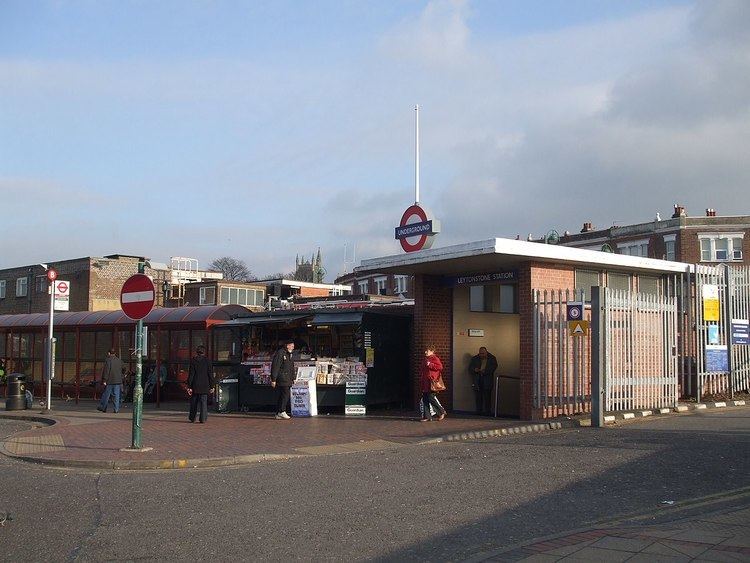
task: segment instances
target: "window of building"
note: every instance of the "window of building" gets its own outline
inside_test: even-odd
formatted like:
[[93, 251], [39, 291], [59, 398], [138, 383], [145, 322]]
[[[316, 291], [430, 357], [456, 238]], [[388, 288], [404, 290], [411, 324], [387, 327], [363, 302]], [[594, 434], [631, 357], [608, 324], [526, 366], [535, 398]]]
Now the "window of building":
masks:
[[374, 281], [377, 295], [387, 295], [387, 278], [385, 277], [374, 278]]
[[618, 244], [618, 250], [620, 254], [630, 255], [633, 256], [648, 257], [648, 239], [642, 239], [644, 240], [622, 242]]
[[394, 290], [396, 294], [404, 294], [408, 292], [408, 276], [402, 275], [394, 276], [395, 290]]
[[470, 286], [470, 311], [475, 312], [516, 313], [517, 311], [516, 286], [507, 284], [500, 285], [494, 284], [482, 285]]
[[4, 280], [0, 280], [0, 299], [2, 299], [6, 297], [6, 281]]
[[641, 293], [645, 293], [657, 295], [660, 294], [661, 281], [660, 278], [651, 276], [638, 276], [638, 291]]
[[28, 284], [28, 279], [25, 277], [21, 277], [16, 280], [16, 297], [23, 297], [27, 296]]
[[664, 235], [664, 245], [665, 249], [664, 258], [665, 260], [674, 261], [676, 260], [676, 234], [670, 235]]
[[611, 272], [607, 276], [607, 287], [618, 290], [629, 291], [631, 286], [630, 285], [630, 274], [615, 273]]
[[363, 295], [368, 293], [369, 287], [369, 280], [363, 280], [358, 282], [359, 294]]
[[[222, 287], [220, 294], [220, 305], [235, 304], [251, 306], [263, 306], [265, 296], [263, 291], [249, 288], [238, 288]], [[200, 288], [203, 289], [209, 289], [213, 290], [213, 288]]]
[[600, 275], [598, 271], [584, 270], [575, 270], [575, 283], [576, 293], [583, 291], [584, 293], [584, 298], [587, 302], [591, 300], [591, 288], [600, 285]]
[[199, 305], [215, 305], [215, 299], [216, 289], [213, 287], [201, 287], [200, 290]]
[[38, 293], [48, 293], [49, 284], [45, 274], [40, 276], [36, 276], [35, 281], [35, 291]]
[[701, 261], [708, 262], [735, 261], [742, 261], [743, 257], [742, 251], [743, 233], [725, 233], [715, 234], [699, 234], [701, 253]]

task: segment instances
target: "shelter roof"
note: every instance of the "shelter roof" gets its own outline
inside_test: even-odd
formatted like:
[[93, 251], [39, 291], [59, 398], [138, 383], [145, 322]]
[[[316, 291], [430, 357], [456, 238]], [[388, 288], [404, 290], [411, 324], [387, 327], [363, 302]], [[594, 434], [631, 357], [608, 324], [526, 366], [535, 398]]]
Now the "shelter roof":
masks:
[[[224, 305], [222, 306], [203, 306], [168, 308], [154, 308], [144, 319], [145, 325], [202, 323], [207, 326], [228, 321], [238, 316], [249, 314], [249, 309], [239, 305]], [[132, 325], [136, 322], [131, 320], [120, 310], [114, 311], [97, 311], [61, 312], [55, 313], [54, 321], [55, 327], [91, 327], [121, 325]], [[35, 328], [48, 326], [49, 317], [48, 313], [30, 313], [32, 314], [0, 315], [0, 329], [7, 328]]]

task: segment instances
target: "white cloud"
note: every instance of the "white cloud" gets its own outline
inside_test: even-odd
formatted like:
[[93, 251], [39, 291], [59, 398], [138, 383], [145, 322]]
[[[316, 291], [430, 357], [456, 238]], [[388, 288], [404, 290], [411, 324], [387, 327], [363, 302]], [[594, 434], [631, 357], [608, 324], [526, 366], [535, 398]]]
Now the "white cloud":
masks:
[[[146, 199], [150, 205], [135, 216], [149, 226], [148, 231], [130, 229], [128, 213], [109, 214], [109, 227], [100, 226], [93, 203], [64, 219], [71, 225], [86, 225], [86, 235], [72, 230], [71, 243], [84, 254], [143, 251], [158, 258], [183, 253], [207, 261], [226, 253], [244, 259], [256, 274], [290, 270], [296, 253], [322, 248], [331, 279], [343, 262], [343, 246], [357, 244], [359, 258], [400, 251], [392, 230], [413, 196], [413, 104], [422, 105], [422, 198], [444, 223], [437, 245], [504, 235], [540, 234], [551, 228], [576, 230], [587, 219], [600, 225], [647, 220], [679, 201], [694, 213], [711, 206], [723, 213], [749, 213], [750, 62], [748, 2], [740, 0], [644, 11], [632, 16], [515, 37], [480, 37], [472, 31], [472, 21], [486, 16], [469, 2], [437, 1], [374, 40], [369, 53], [330, 60], [308, 56], [301, 64], [254, 59], [251, 54], [230, 59], [160, 61], [0, 60], [0, 110], [8, 120], [39, 127], [37, 134], [19, 135], [4, 153], [28, 159], [28, 171], [13, 162], [20, 178], [42, 176], [37, 168], [59, 174], [59, 186], [86, 185], [100, 197], [117, 189]], [[53, 162], [56, 152], [34, 160], [37, 145], [49, 138], [62, 147], [74, 146], [68, 162]], [[29, 255], [45, 241], [33, 233], [25, 241]], [[4, 225], [17, 231], [24, 223], [13, 216]], [[24, 255], [3, 253], [0, 259], [12, 264]], [[94, 124], [74, 140], [79, 122]]]

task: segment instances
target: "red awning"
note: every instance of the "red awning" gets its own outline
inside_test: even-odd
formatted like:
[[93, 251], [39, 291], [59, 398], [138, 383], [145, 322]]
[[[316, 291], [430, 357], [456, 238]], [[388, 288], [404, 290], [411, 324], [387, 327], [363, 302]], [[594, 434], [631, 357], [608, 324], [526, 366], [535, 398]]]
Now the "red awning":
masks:
[[[237, 316], [244, 316], [250, 313], [248, 309], [240, 305], [225, 305], [221, 306], [202, 306], [171, 308], [155, 308], [144, 319], [145, 325], [176, 324], [194, 324], [199, 323], [207, 326], [225, 322]], [[134, 321], [125, 316], [121, 310], [115, 311], [103, 311], [61, 312], [55, 313], [54, 320], [55, 328], [65, 327], [94, 328], [104, 326], [135, 325]], [[39, 328], [48, 326], [49, 315], [45, 313], [30, 313], [32, 314], [0, 315], [0, 329]]]

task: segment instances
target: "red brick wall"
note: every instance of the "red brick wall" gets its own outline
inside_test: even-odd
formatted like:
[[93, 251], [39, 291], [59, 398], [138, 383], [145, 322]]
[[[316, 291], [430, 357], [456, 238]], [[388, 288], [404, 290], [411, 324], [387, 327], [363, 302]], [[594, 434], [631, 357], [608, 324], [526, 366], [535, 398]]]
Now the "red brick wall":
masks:
[[[689, 263], [701, 263], [700, 241], [698, 237], [699, 232], [706, 233], [704, 232], [716, 233], [720, 232], [713, 228], [702, 228], [698, 227], [689, 229], [681, 230], [676, 242], [676, 253], [677, 261]], [[750, 264], [750, 230], [746, 229], [731, 229], [726, 232], [744, 232], [743, 243], [743, 258], [742, 262], [732, 262], [735, 264]]]
[[422, 364], [425, 347], [434, 344], [436, 353], [444, 364], [443, 378], [448, 389], [437, 396], [446, 409], [452, 410], [452, 288], [442, 287], [438, 276], [430, 276], [418, 275], [414, 278], [415, 301], [412, 340], [412, 351], [411, 368], [414, 405], [418, 410], [418, 401], [421, 396], [419, 377], [419, 369]]
[[301, 287], [299, 296], [304, 297], [324, 297], [329, 295], [330, 291], [324, 288], [317, 288]]
[[575, 289], [575, 277], [574, 268], [570, 266], [558, 266], [547, 264], [525, 263], [519, 267], [519, 285], [518, 285], [520, 345], [520, 418], [525, 420], [538, 419], [544, 417], [541, 409], [533, 409], [533, 304], [532, 291], [537, 290]]

